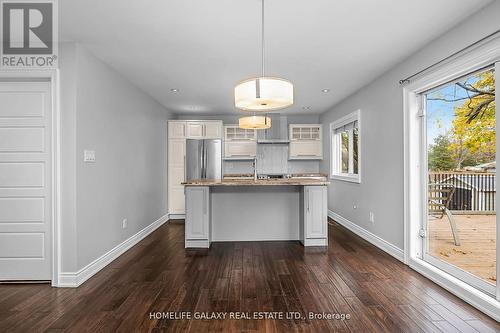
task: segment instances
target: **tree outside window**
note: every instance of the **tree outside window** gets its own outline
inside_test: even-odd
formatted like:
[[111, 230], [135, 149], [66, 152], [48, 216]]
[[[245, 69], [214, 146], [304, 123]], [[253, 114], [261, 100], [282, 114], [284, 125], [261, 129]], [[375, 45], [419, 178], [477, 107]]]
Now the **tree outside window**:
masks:
[[359, 154], [360, 136], [360, 112], [359, 110], [337, 120], [330, 125], [331, 137], [331, 178], [358, 183], [360, 182], [360, 158]]

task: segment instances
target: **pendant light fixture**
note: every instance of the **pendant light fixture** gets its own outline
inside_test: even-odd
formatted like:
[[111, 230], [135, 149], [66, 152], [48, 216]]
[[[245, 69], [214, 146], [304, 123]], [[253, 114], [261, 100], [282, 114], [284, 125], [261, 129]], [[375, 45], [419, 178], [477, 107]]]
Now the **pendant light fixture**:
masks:
[[262, 0], [261, 44], [261, 76], [245, 80], [239, 83], [234, 89], [235, 106], [241, 110], [258, 112], [259, 111], [271, 111], [284, 108], [293, 104], [293, 84], [285, 79], [265, 76], [265, 58], [264, 9], [264, 0]]
[[247, 116], [239, 118], [239, 127], [245, 129], [267, 129], [271, 127], [271, 118], [267, 116], [260, 116], [255, 115], [251, 116]]

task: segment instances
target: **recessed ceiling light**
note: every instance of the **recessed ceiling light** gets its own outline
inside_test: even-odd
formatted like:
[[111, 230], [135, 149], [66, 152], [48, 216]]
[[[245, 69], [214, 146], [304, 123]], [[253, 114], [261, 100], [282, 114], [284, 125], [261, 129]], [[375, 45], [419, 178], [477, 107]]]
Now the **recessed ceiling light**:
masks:
[[169, 90], [172, 92], [178, 92], [180, 91], [176, 88], [173, 88]]
[[322, 89], [323, 94], [324, 93], [326, 93], [330, 92], [330, 89]]

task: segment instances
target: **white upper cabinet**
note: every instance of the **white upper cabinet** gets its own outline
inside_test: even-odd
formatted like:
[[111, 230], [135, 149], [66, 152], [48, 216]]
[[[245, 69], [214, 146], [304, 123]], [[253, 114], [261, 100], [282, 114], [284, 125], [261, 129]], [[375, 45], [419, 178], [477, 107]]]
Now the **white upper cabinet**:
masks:
[[186, 136], [187, 138], [196, 139], [203, 139], [204, 137], [204, 124], [201, 122], [188, 122], [186, 128]]
[[289, 137], [290, 141], [289, 150], [289, 159], [323, 159], [322, 132], [322, 124], [293, 124], [289, 126]]
[[186, 136], [186, 122], [184, 121], [169, 121], [168, 124], [168, 137], [171, 138], [185, 138]]
[[235, 142], [225, 142], [225, 159], [253, 159], [256, 155], [257, 147], [255, 142], [248, 141], [246, 142], [239, 142], [233, 141]]
[[228, 125], [224, 126], [225, 133], [224, 137], [226, 142], [233, 141], [256, 141], [256, 130], [250, 129], [245, 129], [241, 128], [237, 125]]
[[222, 121], [188, 121], [186, 127], [186, 137], [192, 139], [221, 139], [222, 135]]
[[225, 140], [224, 147], [224, 159], [238, 159], [242, 160], [255, 158], [257, 151], [256, 130], [239, 128], [239, 125], [225, 125], [224, 128], [224, 136]]
[[205, 122], [204, 125], [204, 137], [208, 139], [221, 139], [222, 137], [222, 122], [218, 121], [213, 121], [215, 122]]
[[322, 159], [322, 147], [321, 142], [307, 141], [298, 142], [290, 143], [289, 152], [289, 159]]

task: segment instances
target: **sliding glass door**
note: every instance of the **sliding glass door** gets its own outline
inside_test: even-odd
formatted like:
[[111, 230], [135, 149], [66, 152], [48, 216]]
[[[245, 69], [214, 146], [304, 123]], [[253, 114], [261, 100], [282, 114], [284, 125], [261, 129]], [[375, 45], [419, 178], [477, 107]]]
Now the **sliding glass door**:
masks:
[[496, 105], [495, 100], [497, 83], [495, 79], [496, 73], [495, 65], [491, 65], [420, 94], [421, 114], [423, 121], [422, 132], [422, 165], [427, 166], [422, 170], [423, 220], [420, 235], [422, 239], [422, 256], [424, 260], [469, 284], [491, 295], [496, 294], [497, 275], [496, 260], [497, 256], [496, 207]]

